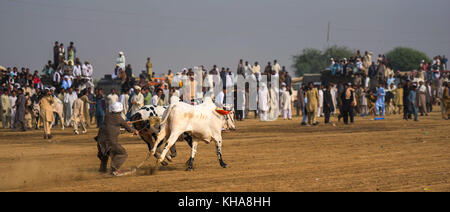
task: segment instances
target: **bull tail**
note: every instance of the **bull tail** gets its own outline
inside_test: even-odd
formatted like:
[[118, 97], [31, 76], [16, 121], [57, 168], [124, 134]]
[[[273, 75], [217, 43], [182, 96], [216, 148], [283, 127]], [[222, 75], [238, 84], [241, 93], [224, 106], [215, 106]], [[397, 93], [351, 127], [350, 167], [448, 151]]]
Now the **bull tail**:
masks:
[[176, 105], [177, 104], [172, 104], [174, 105], [170, 105], [170, 107], [165, 111], [163, 115], [163, 119], [160, 124], [161, 126], [165, 124], [166, 123], [171, 112]]

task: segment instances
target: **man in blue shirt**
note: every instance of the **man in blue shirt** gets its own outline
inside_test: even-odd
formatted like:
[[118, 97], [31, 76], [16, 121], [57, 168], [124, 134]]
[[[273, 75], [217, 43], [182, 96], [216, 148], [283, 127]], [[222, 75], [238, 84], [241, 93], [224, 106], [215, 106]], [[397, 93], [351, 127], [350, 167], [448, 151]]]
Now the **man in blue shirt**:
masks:
[[95, 117], [96, 115], [97, 128], [100, 128], [103, 123], [106, 109], [106, 103], [105, 98], [104, 98], [102, 89], [98, 89], [97, 92], [95, 99], [96, 105], [95, 110], [96, 108], [96, 112]]
[[379, 110], [381, 107], [382, 111], [382, 115], [384, 118], [385, 112], [385, 98], [386, 92], [384, 88], [382, 83], [379, 83], [379, 86], [376, 94], [377, 98], [376, 105], [376, 114], [377, 116], [380, 115]]

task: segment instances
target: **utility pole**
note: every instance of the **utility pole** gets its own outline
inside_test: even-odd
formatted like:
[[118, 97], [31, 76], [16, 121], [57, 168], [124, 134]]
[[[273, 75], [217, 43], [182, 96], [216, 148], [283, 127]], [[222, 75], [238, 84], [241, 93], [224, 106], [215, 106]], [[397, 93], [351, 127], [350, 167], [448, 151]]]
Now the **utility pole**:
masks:
[[327, 39], [327, 43], [328, 49], [330, 47], [329, 43], [330, 37], [330, 27], [331, 23], [329, 20], [328, 24]]

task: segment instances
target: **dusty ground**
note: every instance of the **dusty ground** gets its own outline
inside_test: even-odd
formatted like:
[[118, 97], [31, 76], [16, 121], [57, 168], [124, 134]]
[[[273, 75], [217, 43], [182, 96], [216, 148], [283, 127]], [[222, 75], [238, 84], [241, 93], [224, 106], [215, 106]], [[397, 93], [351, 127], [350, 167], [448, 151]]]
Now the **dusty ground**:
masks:
[[[74, 135], [71, 129], [62, 130], [58, 129], [54, 130], [55, 137], [50, 143], [42, 138], [42, 131], [14, 132], [0, 129], [0, 191], [269, 191], [446, 191], [450, 191], [450, 121], [440, 120], [440, 113], [434, 111], [429, 117], [421, 117], [419, 122], [403, 121], [399, 115], [388, 116], [385, 121], [371, 121], [367, 118], [357, 118], [354, 125], [345, 126], [341, 123], [311, 127], [301, 127], [298, 117], [292, 121], [260, 122], [252, 119], [237, 123], [238, 131], [224, 134], [223, 157], [229, 167], [225, 169], [220, 167], [216, 156], [214, 144], [200, 143], [195, 163], [195, 172], [185, 172], [185, 162], [189, 157], [190, 151], [185, 143], [177, 143], [178, 155], [169, 167], [163, 168], [154, 175], [145, 175], [145, 170], [140, 170], [138, 176], [116, 177], [97, 173], [99, 162], [96, 156], [97, 150], [93, 138], [96, 134], [96, 129], [90, 129], [87, 135]], [[129, 168], [137, 165], [143, 160], [147, 151], [146, 145], [138, 138], [129, 134], [120, 135], [120, 141], [130, 155], [123, 168]]]

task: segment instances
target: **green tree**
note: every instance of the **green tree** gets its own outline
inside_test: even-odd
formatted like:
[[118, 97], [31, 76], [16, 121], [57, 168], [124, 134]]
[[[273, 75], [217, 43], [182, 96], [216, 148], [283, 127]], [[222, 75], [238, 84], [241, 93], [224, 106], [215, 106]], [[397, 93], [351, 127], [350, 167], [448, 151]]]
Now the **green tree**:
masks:
[[421, 62], [423, 60], [427, 61], [429, 63], [431, 62], [430, 58], [424, 53], [420, 51], [411, 48], [403, 47], [397, 47], [385, 54], [390, 64], [394, 70], [407, 71], [417, 70], [418, 69]]
[[325, 58], [320, 50], [312, 48], [305, 48], [307, 49], [303, 49], [301, 54], [293, 56], [295, 73], [297, 76], [301, 76], [306, 73], [316, 73], [320, 72], [320, 70], [327, 66], [326, 58]]
[[306, 73], [319, 73], [325, 69], [330, 65], [330, 58], [334, 58], [335, 60], [339, 60], [344, 58], [348, 58], [356, 52], [344, 46], [331, 46], [323, 51], [323, 52], [317, 49], [309, 48], [303, 49], [301, 54], [293, 56], [294, 63], [292, 66], [295, 70], [295, 76], [302, 76]]
[[[324, 56], [326, 56], [329, 61], [330, 58], [334, 58], [337, 61], [344, 58], [350, 59], [349, 58], [356, 53], [356, 51], [349, 48], [345, 46], [339, 46], [335, 45], [328, 48], [324, 51]], [[362, 53], [364, 53], [363, 51]]]

